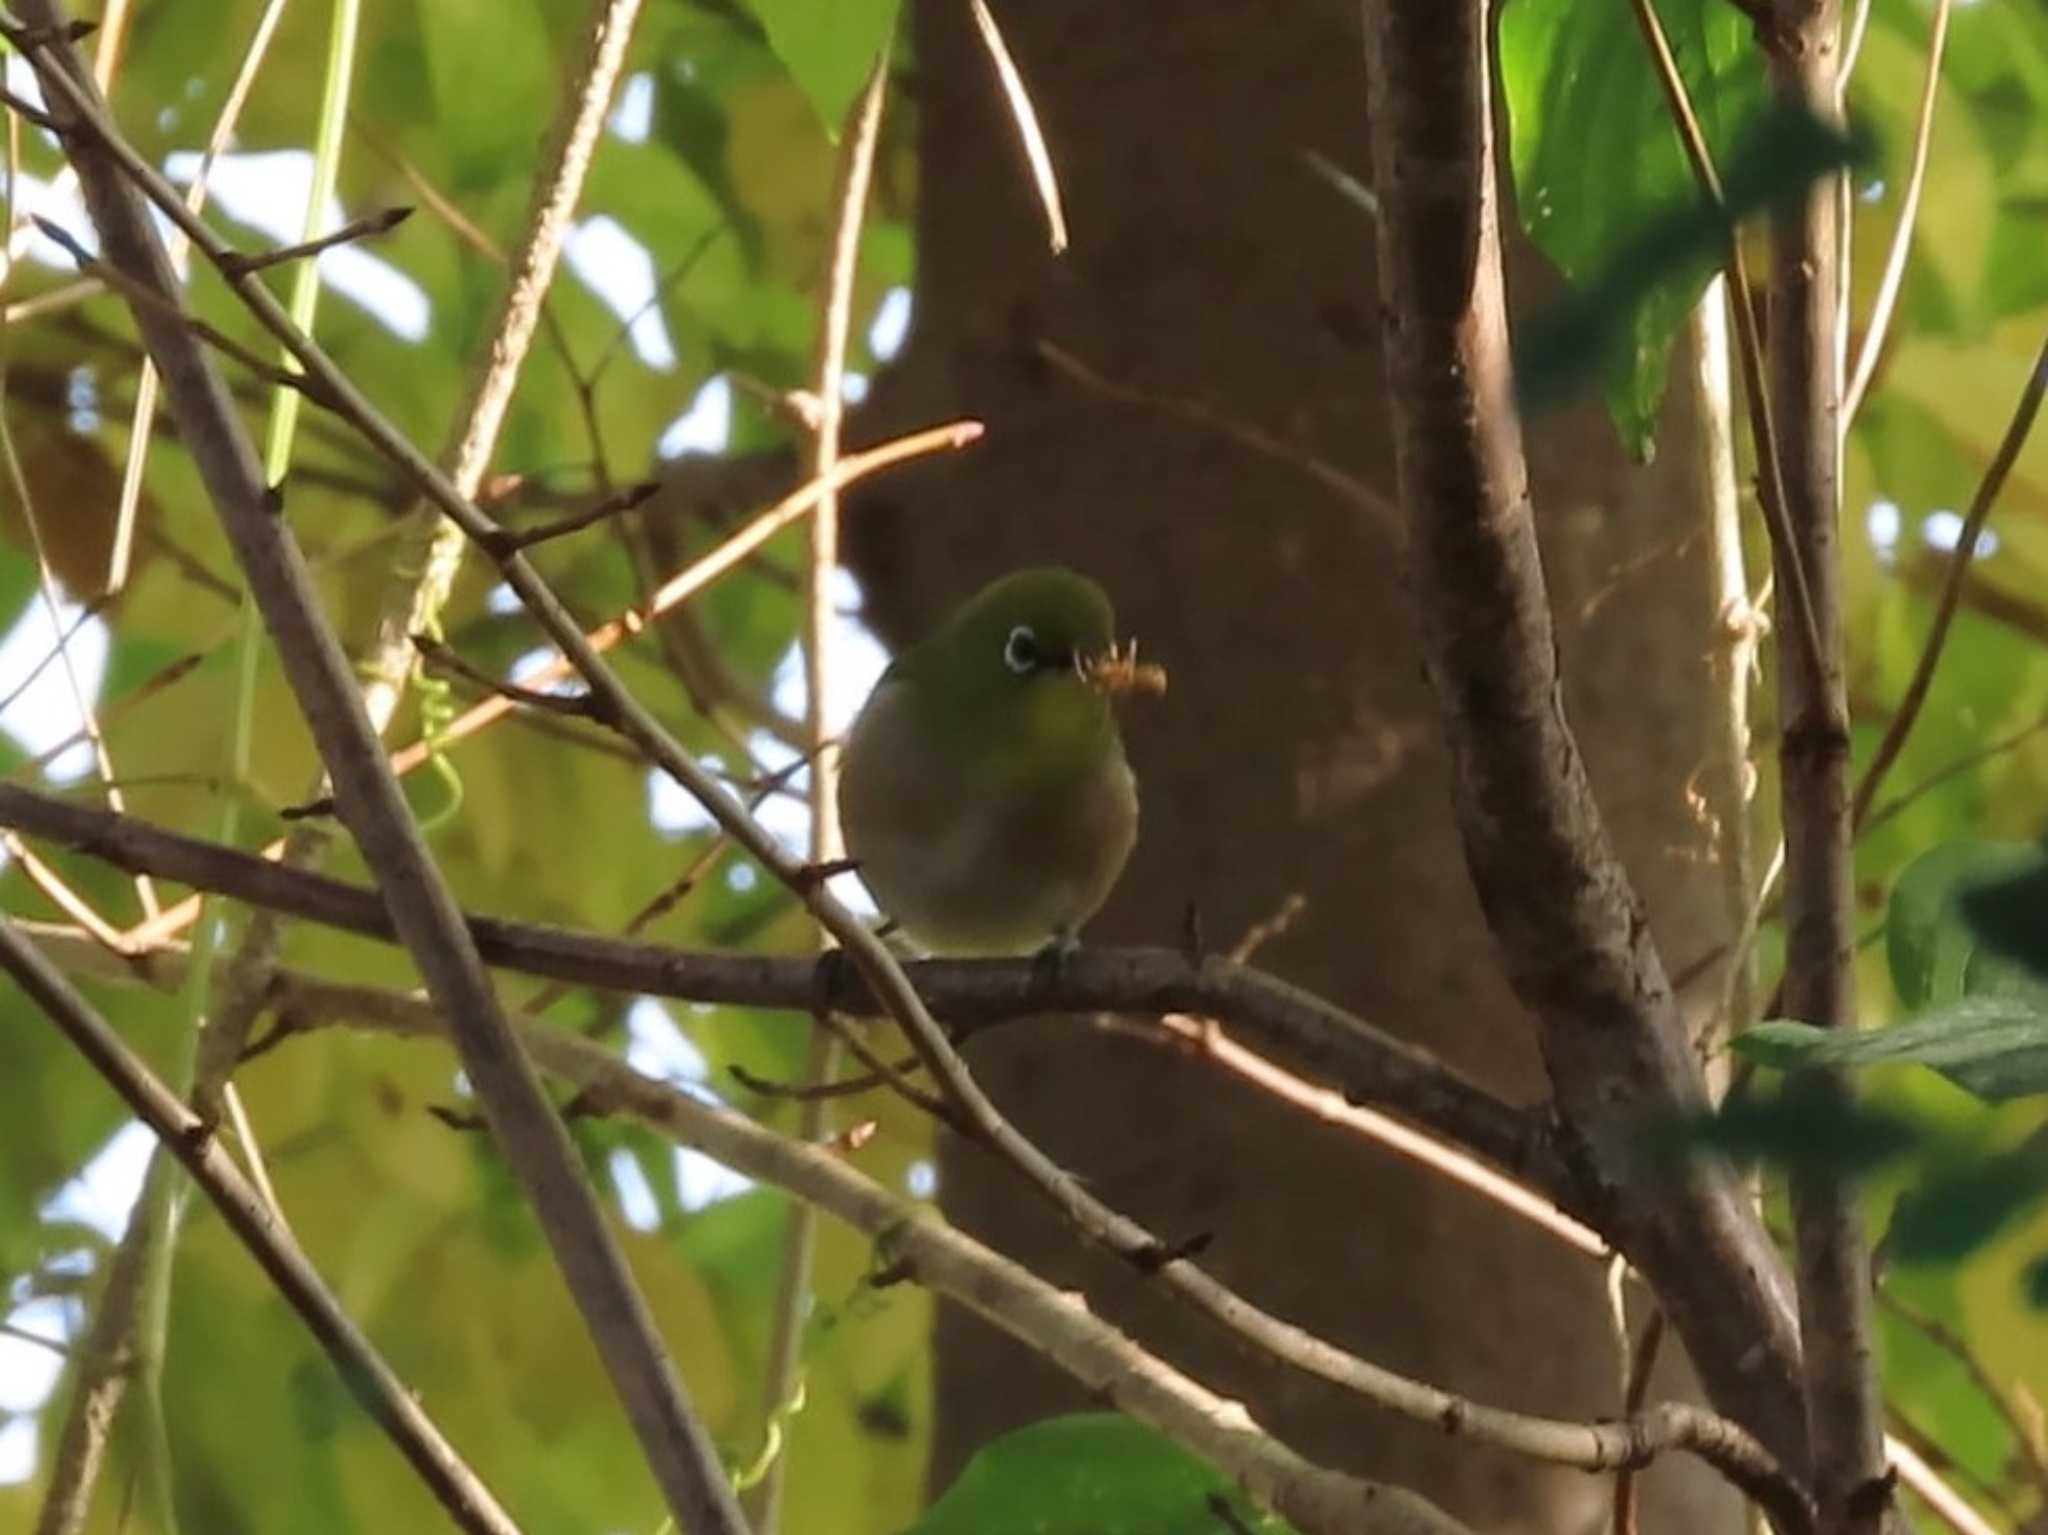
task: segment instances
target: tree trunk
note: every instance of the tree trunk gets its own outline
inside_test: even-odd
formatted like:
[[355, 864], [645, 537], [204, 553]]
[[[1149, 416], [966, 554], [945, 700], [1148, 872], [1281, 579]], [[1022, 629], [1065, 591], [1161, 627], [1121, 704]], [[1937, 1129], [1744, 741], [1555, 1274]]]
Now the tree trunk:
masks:
[[[1516, 1102], [1547, 1090], [1529, 1027], [1505, 988], [1455, 843], [1432, 702], [1422, 680], [1396, 521], [1331, 488], [1317, 461], [1391, 498], [1370, 215], [1309, 163], [1313, 154], [1366, 180], [1361, 32], [1348, 3], [1287, 10], [1234, 0], [1172, 10], [1045, 0], [1000, 12], [1059, 170], [1074, 246], [1054, 261], [1008, 115], [964, 4], [919, 3], [911, 82], [920, 147], [917, 305], [911, 344], [863, 416], [864, 438], [965, 411], [988, 421], [989, 438], [966, 455], [898, 477], [857, 501], [848, 535], [878, 628], [901, 641], [996, 571], [1053, 559], [1098, 576], [1173, 687], [1125, 716], [1144, 807], [1139, 851], [1092, 939], [1176, 943], [1190, 901], [1219, 948], [1298, 894], [1306, 909], [1258, 961], [1409, 1038]], [[983, 1036], [969, 1057], [998, 1103], [1066, 1165], [1168, 1240], [1212, 1233], [1203, 1261], [1265, 1306], [1398, 1369], [1505, 1407], [1590, 1418], [1618, 1411], [1623, 1366], [1598, 1264], [1387, 1150], [1306, 1120], [1192, 1062], [1070, 1021]], [[1712, 801], [1730, 774], [1726, 648], [1693, 434], [1697, 400], [1676, 390], [1660, 469], [1631, 468], [1595, 407], [1531, 423], [1530, 448], [1573, 713], [1603, 803], [1675, 972], [1730, 936], [1728, 847], [1741, 807]], [[954, 1144], [941, 1155], [941, 1195], [951, 1218], [1069, 1285], [1318, 1459], [1410, 1485], [1486, 1530], [1596, 1530], [1607, 1515], [1607, 1481], [1486, 1453], [1260, 1360], [1075, 1240], [990, 1157]], [[935, 1478], [942, 1485], [987, 1438], [1032, 1418], [1084, 1406], [1071, 1385], [971, 1319], [941, 1312]], [[1732, 1529], [1737, 1505], [1696, 1465], [1677, 1461], [1649, 1476], [1651, 1527]], [[1250, 449], [1208, 424], [1086, 388], [1033, 350], [1052, 343], [1119, 385], [1188, 402], [1284, 443], [1281, 453]], [[1517, 300], [1531, 303], [1551, 286], [1520, 253]], [[1694, 990], [1717, 997], [1718, 966]]]

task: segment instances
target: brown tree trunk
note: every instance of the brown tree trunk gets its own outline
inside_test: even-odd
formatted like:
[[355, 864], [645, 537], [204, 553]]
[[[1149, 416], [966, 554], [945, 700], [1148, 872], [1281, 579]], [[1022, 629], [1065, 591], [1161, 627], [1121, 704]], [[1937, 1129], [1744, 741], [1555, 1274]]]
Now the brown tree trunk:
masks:
[[[1259, 961], [1410, 1038], [1517, 1102], [1546, 1093], [1532, 1034], [1502, 981], [1454, 839], [1431, 697], [1422, 682], [1396, 524], [1318, 480], [1312, 459], [1391, 495], [1370, 216], [1310, 166], [1314, 154], [1365, 178], [1362, 41], [1351, 5], [1145, 7], [1039, 0], [1000, 12], [1057, 162], [1075, 243], [1055, 262], [989, 65], [960, 0], [918, 4], [912, 81], [920, 148], [919, 276], [912, 344], [859, 423], [863, 437], [965, 411], [988, 421], [989, 439], [961, 458], [896, 479], [856, 504], [848, 535], [879, 628], [901, 640], [992, 573], [1027, 561], [1062, 560], [1098, 576], [1118, 600], [1121, 627], [1171, 670], [1172, 692], [1126, 719], [1145, 810], [1138, 854], [1092, 938], [1174, 943], [1190, 901], [1219, 947], [1299, 893], [1307, 908]], [[1623, 1369], [1598, 1265], [1450, 1183], [1156, 1050], [1067, 1022], [982, 1037], [969, 1057], [998, 1102], [1095, 1190], [1169, 1238], [1214, 1234], [1203, 1261], [1277, 1313], [1335, 1336], [1378, 1361], [1490, 1402], [1553, 1414], [1612, 1415]], [[1676, 970], [1729, 935], [1724, 837], [1740, 817], [1688, 808], [1703, 768], [1727, 778], [1725, 652], [1695, 460], [1675, 450], [1649, 472], [1625, 464], [1610, 425], [1591, 408], [1534, 423], [1528, 433], [1574, 716], [1614, 831]], [[1486, 1530], [1593, 1530], [1606, 1518], [1606, 1481], [1480, 1452], [1253, 1357], [1113, 1263], [1077, 1256], [1074, 1239], [993, 1160], [956, 1144], [942, 1154], [942, 1197], [951, 1218], [1070, 1285], [1318, 1458], [1413, 1486]], [[1083, 1404], [1065, 1381], [971, 1319], [941, 1313], [936, 1482], [1004, 1428]], [[1189, 401], [1286, 443], [1284, 456], [1253, 451], [1194, 421], [1092, 392], [1033, 352], [1049, 341], [1123, 386]], [[1677, 1529], [1733, 1528], [1735, 1504], [1696, 1466], [1658, 1467], [1648, 1518]]]

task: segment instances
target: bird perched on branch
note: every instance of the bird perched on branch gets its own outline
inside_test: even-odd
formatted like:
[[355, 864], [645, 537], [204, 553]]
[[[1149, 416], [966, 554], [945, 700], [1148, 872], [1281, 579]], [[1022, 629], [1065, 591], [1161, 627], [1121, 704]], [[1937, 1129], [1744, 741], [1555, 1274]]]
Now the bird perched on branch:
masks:
[[1112, 606], [1099, 585], [1066, 569], [1024, 569], [999, 579], [968, 600], [941, 627], [893, 661], [855, 721], [844, 747], [840, 799], [847, 850], [882, 911], [932, 953], [996, 955], [1066, 947], [1103, 902], [1124, 867], [1137, 835], [1138, 799], [1111, 704], [1117, 694], [1164, 691], [1165, 672], [1115, 645]]

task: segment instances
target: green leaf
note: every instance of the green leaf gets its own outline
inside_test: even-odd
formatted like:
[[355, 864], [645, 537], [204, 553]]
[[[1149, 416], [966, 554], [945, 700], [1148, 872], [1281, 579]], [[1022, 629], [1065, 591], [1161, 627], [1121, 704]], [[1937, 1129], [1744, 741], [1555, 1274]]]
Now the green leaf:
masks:
[[1236, 1523], [1261, 1535], [1283, 1535], [1292, 1528], [1274, 1516], [1253, 1510], [1222, 1474], [1153, 1431], [1117, 1414], [1085, 1414], [1047, 1420], [1009, 1434], [980, 1450], [946, 1492], [905, 1535], [1217, 1535], [1233, 1525], [1216, 1511], [1215, 1500], [1226, 1500]]
[[[1622, 260], [1652, 224], [1699, 204], [1698, 193], [1637, 23], [1626, 4], [1585, 5], [1573, 0], [1509, 0], [1500, 17], [1500, 55], [1518, 203], [1524, 228], [1582, 296], [1631, 272]], [[1599, 368], [1610, 411], [1624, 440], [1639, 459], [1648, 457], [1672, 337], [1723, 258], [1716, 230], [1706, 240], [1675, 249], [1659, 269], [1634, 271], [1630, 290], [1601, 307], [1608, 321], [1588, 364]], [[1740, 127], [1760, 112], [1766, 97], [1761, 59], [1747, 20], [1724, 0], [1662, 0], [1660, 16], [1708, 144], [1724, 168]]]
[[2029, 1305], [2038, 1310], [2048, 1311], [2048, 1252], [2044, 1252], [2029, 1263], [2022, 1276], [2023, 1290]]
[[[1573, 292], [1522, 326], [1517, 345], [1517, 390], [1525, 410], [1535, 411], [1560, 400], [1588, 374], [1604, 370], [1612, 409], [1620, 387], [1622, 429], [1639, 456], [1650, 450], [1649, 418], [1635, 407], [1661, 399], [1663, 358], [1671, 335], [1725, 253], [1729, 229], [1754, 213], [1793, 197], [1817, 179], [1865, 157], [1867, 146], [1860, 137], [1845, 135], [1792, 106], [1763, 114], [1739, 153], [1722, 163], [1723, 203], [1710, 205], [1695, 192], [1679, 197], [1625, 229], [1607, 220], [1617, 244], [1586, 278], [1575, 277]], [[1645, 383], [1638, 370], [1653, 362], [1657, 374]]]
[[836, 138], [839, 128], [895, 27], [899, 0], [750, 0], [773, 47], [831, 135]]
[[1791, 1021], [1772, 1021], [1744, 1033], [1734, 1043], [1739, 1053], [1759, 1063], [1783, 1069], [1825, 1065], [1864, 1066], [1883, 1063], [1911, 1062], [1931, 1067], [1976, 1096], [1995, 1103], [2048, 1091], [2048, 999], [1996, 995], [1962, 999], [1893, 1027], [1871, 1031], [1846, 1032], [1822, 1029]]
[[1710, 1147], [1742, 1160], [1760, 1160], [1779, 1167], [1819, 1170], [1850, 1176], [1868, 1174], [1914, 1147], [1924, 1136], [1917, 1127], [1868, 1104], [1840, 1103], [1817, 1105], [1799, 1094], [1732, 1096], [1719, 1110], [1655, 1135], [1665, 1148], [1682, 1154]]
[[2023, 963], [2007, 956], [1979, 935], [1985, 920], [2010, 910], [2021, 919], [2019, 928], [2039, 927], [2039, 905], [2024, 910], [2005, 900], [1982, 901], [2011, 878], [2048, 875], [2048, 854], [2027, 845], [1966, 840], [1936, 846], [1909, 865], [1895, 883], [1888, 906], [1886, 937], [1888, 961], [1897, 995], [1908, 1010], [1943, 1005], [1976, 995], [2033, 996], [2038, 1010], [2048, 1004], [2048, 992]]
[[1956, 1263], [1990, 1242], [2030, 1209], [2048, 1198], [2048, 1133], [2038, 1133], [2020, 1145], [2000, 1155], [1960, 1157], [1930, 1171], [1898, 1203], [1884, 1244], [1898, 1262]]

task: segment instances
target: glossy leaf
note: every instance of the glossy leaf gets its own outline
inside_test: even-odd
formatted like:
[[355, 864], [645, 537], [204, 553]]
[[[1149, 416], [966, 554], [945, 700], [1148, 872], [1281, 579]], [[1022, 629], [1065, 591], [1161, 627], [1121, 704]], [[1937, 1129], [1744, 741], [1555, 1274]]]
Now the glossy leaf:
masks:
[[1962, 999], [1919, 1016], [1909, 1022], [1871, 1031], [1834, 1031], [1787, 1020], [1772, 1021], [1745, 1032], [1735, 1046], [1748, 1059], [1785, 1070], [1824, 1065], [1867, 1066], [1886, 1063], [1914, 1063], [1931, 1067], [1977, 1096], [1993, 1103], [2048, 1092], [2048, 997], [1988, 996]]
[[[1238, 1526], [1265, 1535], [1284, 1535], [1291, 1527], [1273, 1515], [1253, 1510], [1227, 1478], [1151, 1430], [1119, 1414], [1089, 1414], [1047, 1420], [1005, 1436], [976, 1454], [954, 1483], [906, 1535], [1212, 1535]], [[1228, 1514], [1216, 1510], [1218, 1499], [1228, 1504]]]
[[[1587, 5], [1571, 0], [1508, 0], [1499, 17], [1499, 47], [1518, 209], [1523, 226], [1584, 301], [1586, 316], [1607, 315], [1586, 365], [1597, 369], [1608, 405], [1624, 441], [1638, 457], [1646, 457], [1664, 388], [1669, 342], [1722, 259], [1718, 226], [1671, 248], [1655, 270], [1633, 265], [1647, 230], [1696, 208], [1700, 198], [1634, 15], [1626, 3]], [[1724, 0], [1665, 0], [1657, 6], [1702, 129], [1717, 159], [1730, 155], [1766, 100], [1762, 64], [1749, 21]]]

